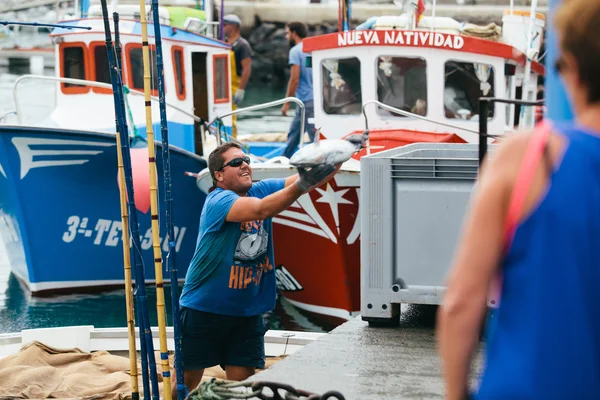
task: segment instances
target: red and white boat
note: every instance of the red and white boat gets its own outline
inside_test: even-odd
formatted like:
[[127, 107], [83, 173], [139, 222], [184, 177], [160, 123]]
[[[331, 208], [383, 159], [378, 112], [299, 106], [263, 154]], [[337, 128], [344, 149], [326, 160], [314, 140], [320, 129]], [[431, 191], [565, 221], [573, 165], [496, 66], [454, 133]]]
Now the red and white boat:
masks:
[[[303, 196], [287, 210], [273, 219], [275, 255], [280, 293], [298, 308], [335, 325], [356, 316], [360, 309], [360, 158], [368, 152], [376, 152], [418, 142], [474, 143], [478, 142], [478, 98], [483, 97], [535, 99], [538, 77], [544, 74], [544, 68], [538, 61], [545, 16], [521, 11], [505, 15], [502, 34], [496, 25], [480, 26], [460, 23], [450, 18], [419, 16], [417, 11], [410, 11], [401, 15], [375, 18], [368, 22], [368, 29], [344, 31], [304, 39], [304, 51], [311, 54], [314, 89], [314, 126], [321, 127], [321, 138], [341, 138], [353, 133], [361, 133], [368, 126], [370, 133], [369, 147], [347, 162], [331, 182]], [[496, 103], [490, 109], [488, 117], [489, 133], [500, 134], [513, 130], [520, 119], [522, 127], [534, 124], [535, 110], [520, 113], [512, 106]], [[297, 172], [283, 156], [253, 164], [254, 178], [284, 177]], [[206, 169], [199, 175], [198, 186], [206, 192], [212, 183]], [[531, 26], [534, 39], [530, 46], [526, 38]]]

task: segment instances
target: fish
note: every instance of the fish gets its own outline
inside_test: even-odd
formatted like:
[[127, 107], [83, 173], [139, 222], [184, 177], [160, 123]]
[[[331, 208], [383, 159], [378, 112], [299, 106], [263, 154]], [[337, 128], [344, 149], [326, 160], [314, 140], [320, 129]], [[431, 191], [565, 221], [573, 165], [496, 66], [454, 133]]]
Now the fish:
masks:
[[289, 161], [290, 165], [303, 168], [310, 167], [314, 167], [320, 165], [336, 165], [348, 161], [352, 156], [360, 151], [364, 146], [364, 144], [368, 138], [369, 131], [365, 130], [362, 134], [356, 134], [350, 135], [344, 139], [326, 139], [320, 140], [302, 147], [293, 155]]

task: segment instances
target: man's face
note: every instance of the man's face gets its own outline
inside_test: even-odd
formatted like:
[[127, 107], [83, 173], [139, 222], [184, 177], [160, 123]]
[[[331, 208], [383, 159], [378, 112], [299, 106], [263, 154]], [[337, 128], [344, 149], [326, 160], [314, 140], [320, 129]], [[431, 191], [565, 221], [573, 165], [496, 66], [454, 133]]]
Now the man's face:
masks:
[[229, 37], [233, 36], [232, 35], [235, 31], [237, 27], [235, 24], [224, 23], [224, 32], [225, 36]]
[[295, 35], [290, 31], [288, 27], [286, 27], [286, 38], [288, 41], [291, 47], [295, 46], [296, 44]]
[[[238, 165], [240, 159], [247, 157], [247, 155], [241, 150], [237, 148], [229, 148], [222, 156], [224, 160], [224, 166], [220, 171], [215, 171], [215, 176], [223, 188], [239, 193], [245, 193], [252, 187], [252, 169], [245, 161]], [[227, 164], [233, 161], [233, 164], [239, 166], [234, 166]]]

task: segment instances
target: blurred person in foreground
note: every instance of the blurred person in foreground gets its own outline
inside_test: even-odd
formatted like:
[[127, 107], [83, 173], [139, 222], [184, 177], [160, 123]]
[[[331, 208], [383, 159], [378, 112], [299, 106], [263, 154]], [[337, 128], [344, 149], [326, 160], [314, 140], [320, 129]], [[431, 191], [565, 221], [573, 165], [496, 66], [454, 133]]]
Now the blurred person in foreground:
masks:
[[447, 290], [438, 314], [437, 332], [448, 400], [468, 398], [471, 361], [478, 346], [480, 329], [486, 314], [486, 300], [493, 276], [501, 270], [503, 278], [500, 301], [488, 333], [485, 365], [478, 391], [472, 395], [477, 399], [600, 399], [600, 229], [600, 72], [600, 0], [564, 0], [554, 15], [559, 45], [557, 68], [566, 87], [575, 117], [575, 122], [554, 124], [528, 187], [523, 207], [519, 210], [514, 240], [504, 251], [504, 228], [509, 201], [532, 134], [519, 134], [504, 140], [485, 163], [473, 195], [472, 202], [448, 282]]

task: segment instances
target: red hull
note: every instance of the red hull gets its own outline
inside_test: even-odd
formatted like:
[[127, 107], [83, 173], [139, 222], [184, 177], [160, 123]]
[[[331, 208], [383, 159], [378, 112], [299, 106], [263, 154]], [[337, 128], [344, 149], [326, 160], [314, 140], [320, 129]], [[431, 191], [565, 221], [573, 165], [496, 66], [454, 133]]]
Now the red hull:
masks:
[[[281, 294], [294, 303], [299, 308], [312, 314], [319, 314], [340, 322], [349, 319], [360, 310], [360, 234], [359, 195], [360, 175], [355, 173], [352, 177], [346, 176], [343, 180], [337, 177], [324, 186], [303, 197], [285, 212], [274, 219], [274, 231], [275, 260], [279, 269], [278, 276]], [[395, 130], [375, 130], [370, 132], [370, 143], [373, 153], [418, 142], [465, 143], [461, 138], [453, 134], [442, 134]], [[355, 156], [358, 160], [364, 153], [364, 149]], [[343, 181], [345, 186], [337, 183]]]

